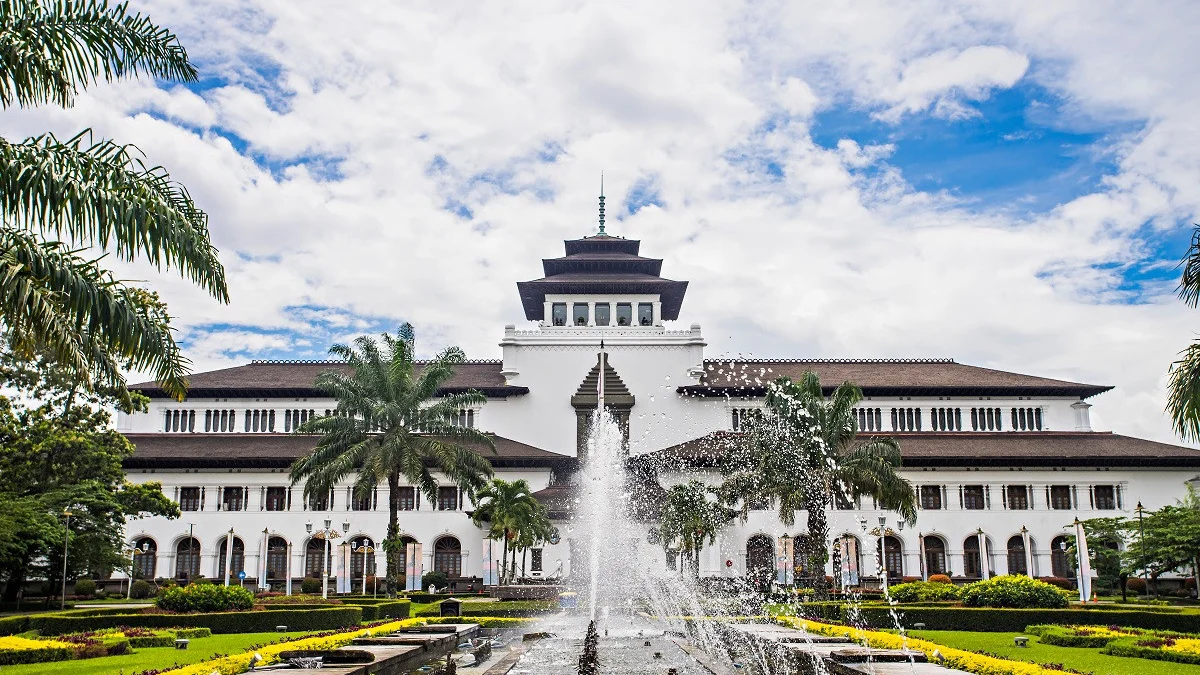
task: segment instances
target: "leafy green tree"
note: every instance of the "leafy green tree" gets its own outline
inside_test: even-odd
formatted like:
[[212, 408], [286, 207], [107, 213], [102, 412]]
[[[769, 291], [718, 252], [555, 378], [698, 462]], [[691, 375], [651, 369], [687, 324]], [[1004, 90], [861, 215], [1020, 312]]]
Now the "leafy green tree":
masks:
[[[896, 511], [910, 523], [916, 521], [916, 498], [913, 486], [896, 472], [902, 463], [899, 444], [890, 436], [858, 440], [854, 407], [862, 398], [861, 389], [849, 382], [841, 384], [826, 400], [817, 374], [807, 371], [798, 383], [784, 376], [769, 385], [762, 414], [750, 420], [748, 431], [726, 456], [723, 467], [725, 481], [721, 489], [728, 499], [742, 501], [743, 515], [753, 502], [776, 503], [780, 519], [787, 528], [794, 524], [796, 511], [806, 510], [808, 531], [806, 556], [811, 570], [824, 570], [829, 557], [830, 545], [826, 509], [831, 503], [843, 504], [862, 495], [873, 497], [884, 509]], [[817, 572], [814, 584], [818, 597], [827, 597], [828, 587], [824, 575]]]
[[[49, 404], [32, 409], [14, 407], [8, 399], [0, 397], [0, 472], [5, 478], [0, 500], [0, 575], [5, 581], [5, 599], [14, 599], [27, 578], [46, 578], [52, 590], [62, 582], [62, 547], [69, 538], [68, 579], [84, 574], [101, 574], [125, 564], [122, 548], [124, 527], [128, 519], [148, 515], [179, 517], [179, 506], [165, 496], [159, 483], [130, 484], [125, 477], [121, 461], [133, 454], [132, 446], [125, 437], [111, 428], [106, 410], [75, 405], [64, 412]], [[70, 510], [69, 531], [63, 515]]]
[[659, 538], [665, 550], [676, 549], [686, 554], [687, 564], [693, 575], [699, 576], [699, 555], [705, 543], [713, 545], [719, 532], [737, 513], [721, 504], [719, 492], [696, 479], [685, 483], [677, 484], [668, 489], [658, 525]]
[[[1091, 569], [1099, 586], [1114, 591], [1119, 589], [1127, 570], [1123, 563], [1121, 550], [1127, 546], [1128, 520], [1122, 517], [1096, 518], [1081, 521], [1086, 536]], [[1078, 557], [1075, 535], [1071, 534], [1067, 536], [1068, 542], [1067, 555], [1071, 568], [1077, 571], [1076, 561]]]
[[[167, 392], [181, 398], [186, 390], [187, 360], [182, 356], [158, 304], [140, 290], [116, 279], [91, 250], [100, 249], [123, 260], [145, 260], [159, 269], [173, 268], [222, 302], [229, 302], [225, 274], [209, 237], [207, 216], [162, 167], [147, 167], [134, 147], [93, 139], [90, 130], [64, 141], [49, 133], [17, 142], [0, 137], [0, 316], [15, 352], [45, 350], [74, 374], [81, 388], [108, 387], [127, 394], [121, 368], [152, 371]], [[194, 81], [198, 75], [175, 35], [142, 15], [96, 0], [0, 0], [0, 107], [72, 106], [78, 94], [97, 82], [142, 75], [169, 80]]]
[[[500, 578], [508, 582], [514, 577], [517, 569], [516, 558], [518, 551], [523, 551], [549, 538], [553, 530], [545, 507], [534, 498], [530, 487], [525, 480], [507, 481], [500, 479], [493, 479], [474, 495], [475, 509], [471, 517], [476, 526], [487, 527], [488, 539], [502, 539], [503, 543]], [[510, 554], [513, 560], [509, 564]]]
[[1174, 505], [1165, 506], [1155, 511], [1144, 511], [1141, 521], [1135, 518], [1125, 521], [1125, 550], [1121, 560], [1131, 576], [1147, 575], [1153, 584], [1152, 589], [1157, 596], [1158, 587], [1157, 580], [1163, 573], [1191, 570], [1194, 575], [1200, 566], [1200, 495], [1189, 484], [1187, 494]]
[[387, 559], [387, 585], [391, 594], [403, 572], [400, 568], [399, 491], [401, 478], [420, 488], [431, 503], [435, 503], [439, 482], [435, 470], [473, 496], [493, 474], [489, 460], [468, 446], [495, 449], [491, 436], [473, 428], [455, 425], [460, 409], [482, 405], [487, 398], [476, 390], [440, 395], [439, 390], [453, 376], [454, 366], [466, 360], [461, 348], [448, 347], [430, 361], [418, 364], [415, 357], [415, 334], [411, 324], [404, 323], [395, 337], [384, 332], [378, 341], [369, 336], [357, 337], [352, 345], [335, 344], [328, 352], [346, 361], [351, 372], [331, 370], [317, 376], [315, 387], [338, 401], [335, 414], [305, 422], [297, 432], [322, 436], [314, 450], [291, 465], [292, 484], [304, 481], [304, 497], [325, 494], [339, 482], [353, 475], [356, 494], [366, 497], [377, 484], [386, 482], [389, 489], [389, 523], [384, 546]]

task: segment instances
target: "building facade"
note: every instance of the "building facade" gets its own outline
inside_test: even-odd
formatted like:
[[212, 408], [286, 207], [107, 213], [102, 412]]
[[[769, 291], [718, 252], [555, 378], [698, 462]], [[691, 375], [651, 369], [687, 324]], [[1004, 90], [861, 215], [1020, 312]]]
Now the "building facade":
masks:
[[[584, 438], [601, 376], [608, 406], [623, 427], [636, 475], [658, 488], [695, 477], [716, 483], [720, 450], [750, 411], [761, 406], [766, 386], [774, 378], [815, 371], [826, 385], [854, 381], [866, 395], [856, 411], [860, 433], [894, 435], [902, 447], [905, 477], [917, 486], [920, 510], [917, 526], [905, 528], [869, 500], [829, 512], [836, 553], [826, 573], [856, 584], [874, 576], [879, 560], [894, 578], [940, 573], [968, 579], [1009, 572], [1065, 577], [1071, 574], [1062, 545], [1075, 518], [1132, 515], [1138, 503], [1151, 510], [1181, 498], [1189, 481], [1200, 484], [1200, 451], [1091, 429], [1089, 408], [1106, 387], [992, 370], [944, 360], [736, 360], [707, 358], [701, 326], [675, 329], [688, 283], [661, 277], [662, 260], [640, 256], [640, 242], [602, 234], [566, 242], [564, 256], [543, 260], [544, 278], [517, 284], [528, 327], [504, 326], [498, 358], [461, 365], [446, 392], [474, 389], [488, 396], [485, 405], [460, 412], [456, 422], [494, 434], [496, 454], [487, 453], [500, 479], [526, 479], [562, 525], [559, 539], [531, 552], [525, 569], [531, 576], [564, 577], [571, 575], [572, 475], [586, 458]], [[169, 400], [152, 382], [135, 386], [153, 398], [148, 413], [119, 416], [118, 427], [136, 446], [127, 468], [130, 481], [159, 481], [184, 512], [181, 519], [146, 518], [130, 523], [128, 535], [142, 577], [224, 576], [228, 557], [232, 576], [263, 587], [321, 573], [325, 541], [312, 535], [325, 528], [338, 532], [324, 566], [339, 588], [360, 588], [360, 578], [382, 568], [388, 497], [386, 484], [364, 499], [352, 494], [349, 482], [325, 495], [304, 499], [303, 485], [290, 485], [287, 467], [314, 447], [316, 438], [293, 433], [298, 424], [333, 411], [337, 403], [313, 388], [317, 374], [340, 363], [256, 361], [244, 366], [195, 374], [186, 401]], [[469, 521], [470, 499], [449, 482], [431, 496], [411, 486], [400, 487], [400, 526], [421, 571], [440, 570], [452, 577], [484, 577], [500, 547]], [[736, 576], [793, 565], [785, 554], [788, 538], [804, 537], [802, 516], [786, 531], [768, 507], [730, 525], [700, 557], [703, 576]], [[673, 557], [647, 541], [639, 543], [667, 569]], [[813, 574], [796, 559], [796, 574]]]

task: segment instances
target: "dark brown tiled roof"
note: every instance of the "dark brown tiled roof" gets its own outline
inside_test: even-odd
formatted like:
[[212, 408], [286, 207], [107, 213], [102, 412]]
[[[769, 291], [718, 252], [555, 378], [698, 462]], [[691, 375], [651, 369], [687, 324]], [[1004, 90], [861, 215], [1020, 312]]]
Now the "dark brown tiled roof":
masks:
[[[189, 377], [189, 395], [193, 397], [241, 397], [265, 394], [272, 396], [318, 397], [323, 395], [312, 386], [319, 373], [331, 370], [350, 371], [346, 363], [335, 361], [254, 361], [246, 365], [194, 374]], [[472, 361], [455, 366], [455, 375], [438, 393], [457, 393], [473, 389], [492, 397], [502, 397], [526, 394], [529, 388], [507, 385], [501, 372], [501, 361]], [[152, 397], [165, 397], [156, 382], [142, 382], [129, 387]], [[423, 364], [419, 361], [416, 367], [418, 372]]]
[[1093, 385], [1033, 376], [957, 363], [951, 359], [875, 360], [714, 360], [705, 360], [705, 372], [698, 384], [679, 387], [679, 392], [699, 396], [730, 395], [761, 396], [769, 382], [783, 376], [798, 380], [808, 371], [816, 372], [827, 392], [848, 380], [860, 387], [866, 396], [909, 395], [939, 395], [960, 396], [983, 395], [1025, 395], [1089, 397], [1110, 390], [1110, 386]]
[[[287, 434], [126, 434], [135, 447], [135, 453], [124, 464], [126, 468], [239, 467], [288, 467], [296, 459], [305, 455], [315, 447], [318, 437], [311, 435]], [[495, 455], [483, 445], [473, 449], [497, 467], [552, 466], [565, 462], [572, 462], [574, 458], [547, 451], [505, 437], [493, 436], [495, 444]]]
[[[954, 467], [977, 466], [1062, 467], [1070, 466], [1099, 467], [1131, 466], [1138, 467], [1200, 467], [1200, 450], [1104, 432], [915, 432], [889, 434], [900, 443], [904, 467]], [[728, 447], [742, 436], [728, 431], [712, 433], [657, 452], [638, 456], [632, 460], [635, 464], [671, 466], [677, 463], [696, 466], [714, 466]], [[877, 434], [864, 433], [859, 438], [868, 438]]]

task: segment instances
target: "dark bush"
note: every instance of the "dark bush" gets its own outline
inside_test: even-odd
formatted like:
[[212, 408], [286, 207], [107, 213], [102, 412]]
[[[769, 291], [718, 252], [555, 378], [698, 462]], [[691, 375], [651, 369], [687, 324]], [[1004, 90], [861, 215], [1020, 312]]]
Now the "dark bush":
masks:
[[[1097, 611], [1093, 609], [1007, 609], [952, 607], [917, 607], [900, 605], [894, 608], [904, 626], [910, 627], [916, 623], [925, 623], [926, 629], [983, 632], [1022, 632], [1026, 626], [1037, 624], [1119, 626], [1156, 630], [1166, 630], [1190, 633], [1200, 632], [1200, 614], [1121, 609], [1109, 611]], [[858, 624], [863, 623], [872, 628], [896, 628], [887, 606], [875, 605], [860, 607], [852, 621], [849, 608], [836, 603], [805, 603], [800, 609], [802, 614], [814, 619]]]
[[96, 590], [96, 584], [92, 579], [86, 578], [76, 580], [74, 587], [74, 592], [76, 595], [88, 597], [93, 596]]
[[129, 590], [130, 597], [136, 599], [145, 599], [150, 597], [153, 591], [153, 589], [150, 583], [141, 579], [139, 579], [133, 582]]
[[159, 597], [156, 602], [158, 607], [165, 610], [177, 612], [215, 612], [233, 610], [247, 610], [253, 606], [254, 596], [250, 591], [239, 586], [220, 586], [212, 584], [193, 584], [186, 587], [178, 587], [170, 589]]
[[1073, 582], [1068, 579], [1060, 577], [1039, 577], [1039, 580], [1064, 590], [1072, 590], [1073, 586]]
[[927, 582], [918, 581], [896, 585], [889, 589], [889, 594], [892, 599], [900, 603], [927, 602], [954, 601], [959, 599], [960, 592], [957, 586], [947, 583]]
[[[500, 602], [463, 602], [461, 606], [461, 617], [507, 617], [516, 618], [536, 616], [558, 610], [558, 603], [551, 601], [504, 601]], [[419, 611], [416, 616], [421, 617], [432, 617], [440, 615], [440, 607], [436, 604]]]
[[277, 625], [286, 625], [293, 631], [318, 631], [357, 626], [362, 622], [362, 608], [351, 606], [311, 607], [230, 612], [187, 614], [138, 613], [92, 616], [72, 616], [61, 614], [45, 614], [28, 617], [28, 629], [38, 630], [44, 635], [57, 635], [125, 626], [160, 628], [184, 627], [202, 627], [210, 629], [213, 634], [273, 632]]
[[439, 589], [446, 589], [449, 585], [449, 577], [443, 572], [435, 571], [425, 573], [422, 577], [422, 590], [427, 591], [431, 585], [435, 586]]
[[1021, 575], [1006, 575], [969, 584], [962, 589], [960, 597], [963, 605], [970, 607], [1013, 608], [1066, 608], [1069, 603], [1061, 591], [1050, 584]]
[[316, 594], [321, 592], [321, 581], [314, 577], [304, 577], [301, 582], [301, 592], [307, 594]]
[[189, 585], [209, 585], [214, 584], [212, 580], [202, 576], [189, 580]]
[[382, 599], [378, 603], [369, 598], [361, 599], [346, 598], [342, 601], [347, 604], [361, 607], [363, 614], [363, 621], [374, 621], [384, 619], [392, 619], [409, 618], [411, 609], [411, 601], [404, 599]]
[[952, 584], [953, 582], [950, 577], [944, 574], [934, 574], [929, 576], [928, 581], [930, 583], [948, 584]]
[[1139, 577], [1131, 577], [1126, 580], [1126, 588], [1130, 591], [1140, 594], [1145, 593], [1147, 586], [1146, 579]]

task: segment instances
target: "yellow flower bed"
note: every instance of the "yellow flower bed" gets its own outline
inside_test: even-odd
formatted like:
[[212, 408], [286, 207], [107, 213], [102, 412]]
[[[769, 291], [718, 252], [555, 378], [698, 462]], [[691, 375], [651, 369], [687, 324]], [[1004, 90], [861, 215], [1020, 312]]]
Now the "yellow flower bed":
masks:
[[77, 645], [53, 640], [36, 640], [13, 636], [0, 637], [0, 665], [9, 665], [69, 660], [75, 658], [78, 650]]
[[1177, 638], [1174, 645], [1162, 647], [1164, 651], [1170, 651], [1179, 652], [1191, 655], [1200, 656], [1200, 639], [1186, 638]]
[[935, 661], [934, 651], [938, 652], [941, 658], [940, 663], [951, 668], [956, 668], [980, 675], [1061, 675], [1061, 671], [1048, 669], [1036, 664], [998, 658], [943, 646], [926, 640], [906, 638], [896, 634], [858, 629], [848, 626], [825, 624], [793, 617], [777, 617], [776, 621], [781, 624], [819, 634], [838, 637], [847, 636], [860, 643], [866, 642], [869, 646], [884, 649], [900, 649], [906, 647], [911, 650], [923, 652], [930, 661]]
[[279, 654], [285, 651], [300, 650], [331, 650], [347, 645], [354, 639], [367, 634], [385, 634], [407, 627], [426, 624], [425, 619], [406, 619], [376, 626], [371, 628], [361, 629], [324, 637], [306, 638], [267, 646], [238, 655], [224, 657], [194, 664], [175, 670], [169, 671], [170, 675], [238, 675], [248, 671], [253, 659], [256, 654], [263, 658], [256, 665], [262, 666], [280, 662]]

